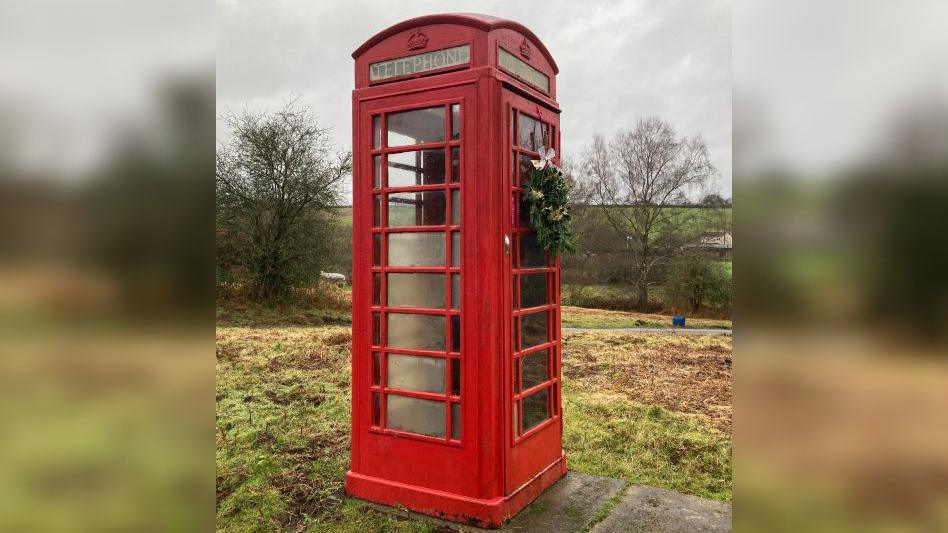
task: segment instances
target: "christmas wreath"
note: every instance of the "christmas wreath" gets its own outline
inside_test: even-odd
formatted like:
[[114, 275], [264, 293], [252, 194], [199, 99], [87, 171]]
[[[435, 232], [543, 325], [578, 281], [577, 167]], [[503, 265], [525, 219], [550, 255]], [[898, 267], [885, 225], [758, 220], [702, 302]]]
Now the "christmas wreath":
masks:
[[530, 223], [537, 231], [537, 239], [541, 246], [554, 258], [562, 251], [575, 252], [569, 205], [569, 186], [561, 170], [551, 162], [556, 153], [552, 148], [548, 151], [541, 147], [539, 154], [541, 159], [532, 161], [534, 168], [531, 170], [525, 193], [530, 206], [529, 215]]

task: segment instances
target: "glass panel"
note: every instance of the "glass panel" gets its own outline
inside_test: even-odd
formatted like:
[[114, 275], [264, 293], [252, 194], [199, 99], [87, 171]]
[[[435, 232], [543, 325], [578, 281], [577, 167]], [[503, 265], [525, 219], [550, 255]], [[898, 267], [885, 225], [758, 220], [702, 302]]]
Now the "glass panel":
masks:
[[387, 386], [391, 388], [423, 392], [445, 393], [445, 364], [444, 359], [431, 357], [415, 356], [389, 353], [387, 361]]
[[459, 266], [460, 262], [461, 249], [460, 236], [459, 232], [452, 232], [452, 257], [451, 266], [455, 267]]
[[373, 345], [381, 345], [380, 338], [380, 328], [381, 322], [379, 313], [373, 313]]
[[451, 360], [452, 390], [452, 394], [456, 396], [460, 395], [461, 383], [460, 360], [455, 358]]
[[451, 183], [458, 183], [461, 177], [460, 156], [460, 147], [451, 147], [451, 163], [452, 167], [451, 172]]
[[373, 266], [381, 266], [382, 244], [382, 235], [378, 233], [373, 234]]
[[549, 380], [549, 368], [548, 349], [543, 351], [531, 353], [522, 357], [522, 367], [523, 381], [522, 385], [524, 390], [531, 388]]
[[442, 351], [446, 348], [445, 335], [445, 317], [440, 315], [429, 315], [390, 313], [387, 316], [387, 343], [389, 347], [398, 348]]
[[516, 120], [517, 112], [515, 109], [511, 109], [510, 122], [510, 140], [511, 144], [516, 145]]
[[407, 226], [436, 226], [445, 224], [446, 196], [444, 191], [427, 191], [415, 193], [399, 193], [387, 195], [388, 207], [388, 226], [392, 227]]
[[546, 254], [539, 244], [535, 234], [521, 234], [519, 240], [520, 247], [519, 251], [520, 263], [520, 268], [537, 267], [546, 267], [547, 263]]
[[375, 385], [380, 385], [381, 381], [381, 375], [380, 352], [373, 352], [373, 360], [372, 373], [373, 377], [372, 384]]
[[530, 204], [525, 194], [514, 193], [515, 201], [518, 205], [518, 226], [522, 228], [528, 228], [532, 227], [529, 216], [530, 208]]
[[451, 140], [458, 140], [460, 137], [460, 104], [453, 104], [451, 107], [451, 119], [452, 129]]
[[462, 433], [461, 432], [462, 421], [460, 403], [451, 403], [452, 413], [452, 425], [451, 438], [455, 440], [461, 440]]
[[377, 115], [373, 117], [373, 149], [379, 149], [381, 142], [381, 116]]
[[395, 395], [387, 395], [387, 428], [436, 437], [445, 437], [445, 406], [444, 402], [413, 398]]
[[512, 351], [519, 351], [519, 337], [518, 318], [513, 316], [512, 325], [511, 335], [512, 343]]
[[372, 395], [372, 425], [376, 426], [380, 426], [380, 415], [381, 411], [380, 404], [380, 393], [374, 392]]
[[461, 302], [460, 279], [460, 274], [452, 274], [451, 277], [452, 294], [451, 299], [452, 305], [452, 309], [459, 309]]
[[539, 345], [549, 341], [548, 337], [547, 320], [548, 312], [544, 312], [525, 315], [520, 317], [521, 323], [521, 343], [522, 341], [521, 351], [533, 346]]
[[391, 147], [436, 142], [443, 142], [445, 138], [445, 110], [443, 106], [387, 114], [387, 145]]
[[445, 278], [443, 274], [414, 273], [389, 273], [387, 277], [387, 305], [398, 307], [416, 307], [444, 309], [446, 307]]
[[388, 264], [392, 266], [445, 266], [445, 238], [443, 232], [426, 232], [424, 233], [393, 233], [388, 235], [388, 253], [389, 259]]
[[381, 200], [380, 195], [373, 195], [373, 227], [381, 227]]
[[433, 150], [427, 150], [404, 152], [388, 155], [388, 187], [398, 187], [422, 185], [443, 184], [445, 180], [445, 154], [443, 148]]
[[523, 400], [523, 430], [525, 432], [538, 425], [550, 417], [549, 408], [549, 388], [546, 388], [528, 397]]
[[511, 186], [516, 188], [517, 184], [517, 165], [516, 163], [518, 159], [517, 152], [513, 151], [511, 155], [511, 163], [510, 170]]
[[452, 352], [460, 352], [461, 346], [461, 337], [460, 316], [455, 315], [451, 316], [452, 332]]
[[373, 273], [373, 305], [380, 305], [381, 295], [381, 274], [377, 273]]
[[451, 223], [456, 225], [461, 223], [461, 206], [460, 189], [453, 189], [451, 192], [452, 214], [451, 219]]
[[534, 167], [532, 163], [533, 158], [531, 156], [524, 154], [520, 154], [519, 158], [520, 178], [519, 187], [526, 187], [529, 182], [529, 178]]
[[378, 190], [381, 186], [381, 179], [382, 159], [382, 155], [377, 155], [373, 157], [374, 163], [373, 167], [374, 169], [373, 180], [374, 188]]
[[519, 402], [514, 402], [512, 410], [512, 422], [513, 430], [515, 435], [519, 436], [521, 433], [519, 429]]
[[538, 151], [541, 146], [543, 146], [544, 132], [540, 122], [529, 116], [521, 113], [519, 116], [519, 146], [534, 151]]
[[515, 394], [520, 392], [520, 359], [518, 358], [513, 360], [513, 365], [512, 380], [513, 390]]
[[520, 280], [520, 288], [521, 308], [527, 308], [545, 305], [548, 303], [547, 289], [548, 287], [546, 274], [537, 274], [535, 275], [521, 275]]

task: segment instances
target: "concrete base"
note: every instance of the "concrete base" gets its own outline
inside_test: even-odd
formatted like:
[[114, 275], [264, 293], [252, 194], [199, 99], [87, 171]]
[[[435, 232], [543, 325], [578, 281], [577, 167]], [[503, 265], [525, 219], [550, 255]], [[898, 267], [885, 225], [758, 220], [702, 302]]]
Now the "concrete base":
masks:
[[[729, 532], [731, 528], [731, 508], [728, 504], [645, 486], [631, 486], [619, 502], [606, 517], [592, 527], [591, 533], [635, 532], [640, 533], [686, 533]], [[607, 502], [623, 489], [625, 483], [620, 480], [571, 472], [543, 493], [511, 520], [504, 524], [500, 531], [554, 533], [576, 533], [587, 529]], [[422, 514], [366, 502], [366, 506], [388, 513], [427, 522], [448, 530], [466, 532], [478, 532], [495, 531], [438, 519]]]

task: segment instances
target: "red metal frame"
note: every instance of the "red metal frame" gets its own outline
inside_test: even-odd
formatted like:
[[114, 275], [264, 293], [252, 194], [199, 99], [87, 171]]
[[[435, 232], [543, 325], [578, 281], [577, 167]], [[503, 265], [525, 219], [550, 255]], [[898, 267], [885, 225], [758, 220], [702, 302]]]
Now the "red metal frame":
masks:
[[[510, 202], [521, 190], [511, 185], [510, 176], [514, 140], [511, 136], [511, 108], [554, 127], [550, 141], [558, 150], [559, 110], [554, 99], [556, 66], [543, 45], [526, 28], [509, 21], [474, 15], [438, 15], [405, 21], [375, 36], [356, 51], [356, 88], [353, 94], [353, 281], [352, 459], [345, 486], [351, 496], [401, 506], [453, 520], [498, 527], [566, 472], [561, 443], [560, 373], [559, 261], [542, 268], [517, 268], [518, 240], [525, 232], [516, 226], [516, 207]], [[458, 45], [471, 45], [471, 64], [369, 83], [368, 64]], [[445, 141], [398, 147], [387, 147], [387, 117], [395, 112], [441, 106], [445, 109]], [[444, 436], [422, 435], [391, 428], [386, 417], [389, 395], [437, 401], [445, 404]], [[402, 313], [444, 317], [444, 350], [388, 348], [387, 314]], [[433, 273], [445, 276], [445, 308], [388, 307], [388, 275], [396, 273]], [[390, 352], [444, 360], [444, 393], [390, 388], [387, 362]], [[444, 183], [388, 187], [388, 155], [419, 150], [444, 150]], [[444, 265], [431, 266], [390, 266], [388, 262], [388, 235], [420, 232], [444, 234]], [[444, 224], [388, 227], [390, 193], [444, 192]], [[550, 91], [547, 95], [502, 71], [496, 65], [497, 49], [522, 50], [521, 59], [550, 77]], [[547, 389], [549, 418], [524, 433], [511, 427], [511, 408], [515, 402]], [[548, 313], [546, 342], [517, 352], [511, 348], [512, 324], [535, 311]], [[524, 391], [512, 387], [513, 370], [525, 356], [546, 351], [548, 379]], [[548, 303], [527, 309], [514, 309], [519, 297], [519, 275], [546, 274]], [[460, 139], [451, 139], [452, 105], [459, 105]], [[417, 32], [425, 33], [427, 45], [422, 51], [405, 43]], [[460, 182], [452, 182], [452, 153], [456, 148], [460, 155]], [[452, 276], [459, 275], [461, 303], [456, 310], [452, 300]], [[460, 438], [452, 438], [454, 404], [460, 405]], [[453, 234], [459, 233], [460, 262], [452, 266]], [[453, 360], [459, 362], [460, 392], [454, 395]], [[460, 221], [453, 219], [453, 190], [461, 200]], [[454, 350], [454, 319], [460, 321], [460, 350]], [[379, 121], [382, 141], [374, 147], [374, 119]], [[509, 254], [502, 245], [505, 234], [513, 240]], [[375, 184], [376, 157], [380, 163], [378, 188]]]

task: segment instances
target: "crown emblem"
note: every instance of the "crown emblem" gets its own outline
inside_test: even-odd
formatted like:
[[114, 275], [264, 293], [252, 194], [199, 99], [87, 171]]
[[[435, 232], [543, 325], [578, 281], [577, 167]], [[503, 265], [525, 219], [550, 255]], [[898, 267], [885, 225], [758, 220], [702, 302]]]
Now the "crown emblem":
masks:
[[530, 59], [531, 50], [530, 45], [525, 38], [521, 43], [519, 47], [520, 54], [525, 58]]
[[408, 49], [413, 50], [425, 48], [429, 40], [426, 34], [419, 30], [417, 30], [409, 36], [408, 43]]

